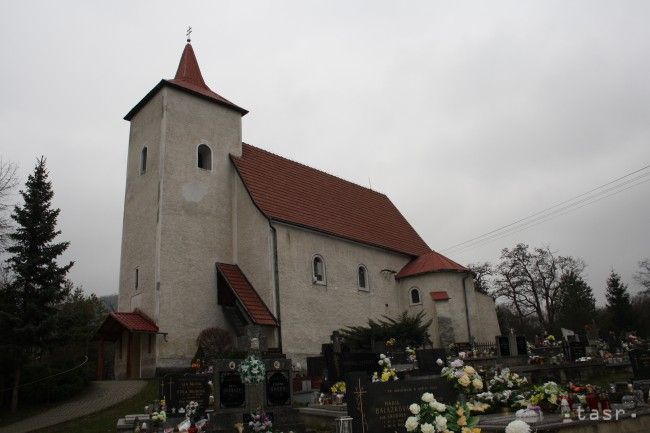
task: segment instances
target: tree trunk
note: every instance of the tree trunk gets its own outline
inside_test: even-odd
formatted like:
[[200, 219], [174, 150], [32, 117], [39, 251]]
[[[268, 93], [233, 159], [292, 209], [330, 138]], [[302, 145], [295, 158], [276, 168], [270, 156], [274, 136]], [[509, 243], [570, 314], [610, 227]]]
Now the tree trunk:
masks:
[[12, 392], [11, 408], [11, 412], [14, 413], [17, 411], [18, 407], [18, 393], [20, 381], [20, 377], [21, 371], [20, 367], [16, 367], [14, 373], [14, 384]]

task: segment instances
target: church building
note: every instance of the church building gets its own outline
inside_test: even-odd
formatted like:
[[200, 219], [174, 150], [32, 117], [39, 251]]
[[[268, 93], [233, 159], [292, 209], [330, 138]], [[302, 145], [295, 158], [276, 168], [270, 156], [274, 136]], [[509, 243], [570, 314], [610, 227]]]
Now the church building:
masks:
[[201, 331], [214, 326], [228, 330], [236, 337], [257, 328], [267, 349], [280, 351], [295, 360], [318, 354], [334, 330], [347, 326], [365, 324], [368, 319], [422, 311], [433, 320], [429, 331], [435, 347], [455, 342], [493, 342], [499, 331], [493, 298], [474, 290], [472, 274], [467, 268], [432, 250], [386, 195], [242, 142], [242, 118], [248, 111], [216, 93], [205, 83], [189, 39], [174, 78], [161, 80], [124, 117], [130, 123], [120, 271], [118, 311], [111, 313], [98, 332], [102, 341], [115, 342], [115, 379], [149, 377], [163, 371], [189, 366], [197, 348], [196, 339]]

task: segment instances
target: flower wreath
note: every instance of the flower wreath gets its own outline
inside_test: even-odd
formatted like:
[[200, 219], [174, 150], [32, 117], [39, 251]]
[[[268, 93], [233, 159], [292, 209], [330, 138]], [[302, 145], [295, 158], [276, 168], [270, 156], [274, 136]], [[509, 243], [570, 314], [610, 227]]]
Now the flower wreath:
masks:
[[264, 381], [265, 377], [266, 370], [263, 362], [259, 359], [252, 355], [250, 355], [241, 363], [238, 369], [241, 376], [242, 382], [246, 384], [255, 384], [260, 383]]

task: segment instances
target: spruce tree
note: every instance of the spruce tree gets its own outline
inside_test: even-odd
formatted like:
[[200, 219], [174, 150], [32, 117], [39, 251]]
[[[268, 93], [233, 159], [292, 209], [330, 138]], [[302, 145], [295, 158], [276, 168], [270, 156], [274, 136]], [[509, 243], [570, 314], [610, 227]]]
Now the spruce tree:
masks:
[[20, 192], [24, 202], [22, 206], [16, 205], [11, 217], [15, 223], [15, 231], [9, 235], [10, 245], [7, 249], [9, 256], [7, 263], [11, 280], [3, 289], [2, 296], [8, 304], [3, 312], [1, 325], [10, 326], [10, 340], [2, 343], [10, 351], [14, 364], [14, 386], [12, 396], [12, 411], [17, 410], [18, 392], [22, 364], [41, 355], [56, 334], [57, 305], [69, 294], [69, 287], [66, 283], [66, 276], [74, 262], [59, 266], [56, 259], [68, 248], [69, 242], [55, 242], [55, 238], [61, 233], [56, 227], [58, 216], [61, 210], [52, 208], [53, 189], [46, 169], [45, 158], [41, 157], [37, 162], [34, 172], [28, 178], [24, 190]]
[[607, 280], [606, 298], [607, 300], [607, 309], [610, 316], [614, 330], [618, 333], [632, 330], [634, 321], [633, 318], [633, 311], [627, 285], [621, 282], [620, 276], [613, 269]]
[[583, 280], [581, 276], [574, 272], [569, 272], [562, 275], [560, 282], [560, 293], [558, 321], [560, 326], [577, 331], [584, 330], [584, 327], [592, 322], [595, 311], [595, 299], [591, 287]]

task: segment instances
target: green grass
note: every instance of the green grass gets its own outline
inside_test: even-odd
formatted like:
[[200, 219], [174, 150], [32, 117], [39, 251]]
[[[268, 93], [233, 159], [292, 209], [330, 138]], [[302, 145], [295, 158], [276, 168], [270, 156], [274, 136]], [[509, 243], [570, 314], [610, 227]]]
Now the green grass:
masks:
[[133, 397], [116, 405], [90, 415], [36, 431], [38, 433], [115, 433], [117, 420], [127, 414], [138, 413], [142, 413], [144, 406], [157, 398], [158, 392], [158, 382], [155, 380], [150, 380], [143, 390]]
[[21, 420], [30, 416], [35, 415], [48, 409], [55, 406], [54, 404], [47, 405], [44, 404], [36, 406], [19, 406], [17, 413], [11, 413], [9, 409], [4, 409], [0, 410], [0, 427], [8, 425]]

